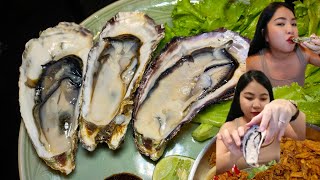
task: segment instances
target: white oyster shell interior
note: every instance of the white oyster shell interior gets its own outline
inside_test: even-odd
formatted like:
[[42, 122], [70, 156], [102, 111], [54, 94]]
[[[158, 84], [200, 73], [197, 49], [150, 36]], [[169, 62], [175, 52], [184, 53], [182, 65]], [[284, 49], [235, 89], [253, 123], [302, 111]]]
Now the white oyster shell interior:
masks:
[[162, 24], [158, 25], [148, 16], [142, 12], [120, 12], [107, 21], [100, 34], [97, 42], [90, 52], [88, 62], [88, 67], [84, 81], [83, 102], [81, 110], [80, 127], [80, 137], [83, 147], [90, 151], [94, 150], [98, 143], [106, 142], [110, 149], [117, 149], [121, 143], [127, 130], [128, 125], [131, 119], [133, 104], [133, 95], [137, 87], [145, 69], [151, 59], [152, 52], [156, 49], [157, 45], [164, 36], [164, 29]]
[[134, 119], [135, 141], [139, 151], [148, 156], [153, 160], [157, 160], [162, 154], [167, 142], [175, 136], [183, 124], [190, 122], [195, 115], [205, 106], [219, 101], [227, 97], [229, 93], [235, 86], [239, 78], [245, 71], [245, 58], [250, 44], [236, 33], [225, 29], [217, 29], [219, 30], [188, 37], [182, 37], [171, 40], [166, 46], [164, 50], [155, 59], [145, 73], [138, 89], [135, 101], [135, 106], [133, 115]]
[[259, 131], [258, 130], [259, 126], [254, 125], [248, 130], [243, 138], [242, 143], [242, 149], [244, 158], [247, 164], [253, 167], [259, 167], [259, 163], [258, 163], [260, 151], [261, 146], [264, 140], [266, 135], [266, 131], [261, 132]]
[[[83, 65], [82, 68], [85, 70], [88, 53], [92, 46], [93, 42], [93, 36], [90, 31], [77, 24], [69, 22], [60, 22], [57, 26], [49, 28], [41, 32], [39, 38], [35, 38], [30, 40], [26, 43], [22, 58], [22, 63], [20, 67], [19, 88], [19, 99], [21, 116], [29, 136], [39, 157], [43, 159], [49, 166], [62, 172], [68, 175], [74, 168], [74, 153], [77, 146], [77, 136], [76, 131], [78, 124], [77, 120], [79, 112], [80, 99], [75, 94], [76, 100], [71, 100], [75, 97], [66, 97], [68, 91], [73, 90], [67, 87], [70, 85], [67, 81], [62, 81], [59, 91], [52, 91], [49, 89], [42, 89], [44, 94], [51, 96], [42, 97], [42, 101], [45, 101], [41, 108], [40, 114], [34, 112], [36, 102], [35, 97], [40, 92], [35, 90], [41, 80], [44, 84], [50, 84], [53, 77], [48, 76], [44, 79], [40, 80], [40, 76], [44, 69], [44, 65], [51, 61], [57, 61], [66, 56], [71, 55], [78, 57]], [[57, 111], [70, 111], [73, 121], [57, 128]], [[41, 116], [41, 119], [46, 118], [50, 121], [40, 121], [36, 120], [35, 116]], [[59, 77], [59, 73], [67, 72], [62, 69], [57, 72], [51, 73]], [[61, 135], [61, 127], [68, 130]], [[64, 100], [70, 101], [63, 104]], [[55, 97], [61, 98], [59, 100]]]

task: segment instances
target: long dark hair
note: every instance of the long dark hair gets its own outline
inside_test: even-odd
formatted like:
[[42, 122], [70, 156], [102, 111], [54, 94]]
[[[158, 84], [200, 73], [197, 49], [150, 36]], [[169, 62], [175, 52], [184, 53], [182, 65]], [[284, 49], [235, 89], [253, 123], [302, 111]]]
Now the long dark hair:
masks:
[[244, 115], [241, 109], [240, 104], [240, 94], [247, 85], [254, 80], [266, 88], [269, 94], [270, 101], [274, 100], [274, 96], [273, 94], [272, 87], [271, 83], [268, 78], [262, 71], [254, 70], [250, 70], [245, 73], [240, 77], [236, 86], [234, 95], [232, 103], [227, 117], [226, 122], [234, 120], [236, 118], [240, 117]]
[[292, 11], [293, 14], [295, 15], [293, 6], [287, 3], [283, 2], [272, 2], [261, 12], [256, 28], [254, 36], [250, 44], [249, 53], [248, 51], [248, 56], [258, 53], [261, 49], [268, 48], [268, 44], [265, 39], [265, 35], [267, 34], [267, 25], [268, 23], [271, 19], [278, 8], [283, 7], [284, 7]]

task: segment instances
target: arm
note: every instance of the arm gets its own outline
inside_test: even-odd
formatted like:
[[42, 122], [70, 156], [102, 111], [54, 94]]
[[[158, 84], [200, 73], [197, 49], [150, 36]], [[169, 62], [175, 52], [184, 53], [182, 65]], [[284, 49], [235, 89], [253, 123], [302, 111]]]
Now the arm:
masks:
[[253, 70], [260, 70], [260, 71], [262, 70], [260, 58], [258, 55], [251, 55], [253, 56], [249, 56], [246, 60], [246, 71]]
[[[222, 154], [217, 154], [216, 163], [216, 175], [222, 174], [223, 173], [232, 169], [233, 165], [236, 164], [236, 163], [239, 158], [234, 155], [229, 151]], [[223, 143], [222, 141], [221, 143]], [[217, 145], [218, 147], [218, 144]]]
[[296, 119], [289, 123], [284, 134], [285, 137], [289, 137], [293, 139], [300, 140], [305, 140], [306, 136], [306, 118], [305, 114], [301, 111], [300, 111], [299, 115]]
[[[225, 172], [231, 169], [237, 162], [242, 156], [242, 151], [241, 153], [240, 146], [241, 142], [240, 140], [240, 136], [244, 134], [244, 130], [240, 128], [239, 127], [240, 131], [236, 130], [231, 123], [232, 122], [227, 122], [221, 127], [219, 132], [217, 136], [216, 147], [216, 170], [217, 174], [220, 174]], [[233, 129], [235, 130], [230, 130]]]

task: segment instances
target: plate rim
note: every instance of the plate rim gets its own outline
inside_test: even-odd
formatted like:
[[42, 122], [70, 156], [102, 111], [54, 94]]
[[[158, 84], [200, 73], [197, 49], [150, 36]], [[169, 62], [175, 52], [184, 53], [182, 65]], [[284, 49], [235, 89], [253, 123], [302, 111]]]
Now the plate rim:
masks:
[[106, 9], [112, 9], [113, 7], [120, 6], [118, 5], [125, 3], [123, 2], [128, 2], [137, 1], [135, 0], [117, 0], [105, 6], [94, 12], [78, 24], [83, 25], [87, 24], [94, 19], [95, 19], [95, 16], [102, 14], [105, 10]]
[[190, 172], [188, 176], [188, 180], [193, 180], [195, 176], [199, 166], [199, 164], [202, 159], [214, 143], [216, 142], [217, 137], [215, 134], [215, 136], [211, 138], [207, 145], [202, 149], [196, 158], [195, 162], [193, 164]]

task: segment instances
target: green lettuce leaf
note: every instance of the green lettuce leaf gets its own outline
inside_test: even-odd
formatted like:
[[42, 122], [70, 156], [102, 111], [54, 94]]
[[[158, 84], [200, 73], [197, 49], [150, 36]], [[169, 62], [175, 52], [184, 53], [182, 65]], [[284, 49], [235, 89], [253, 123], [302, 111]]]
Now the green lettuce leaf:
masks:
[[192, 132], [192, 136], [195, 140], [200, 142], [204, 141], [213, 137], [218, 133], [220, 128], [215, 126], [215, 125], [208, 124], [202, 123]]
[[297, 18], [297, 22], [299, 34], [299, 36], [309, 36], [314, 33], [320, 35], [320, 1], [318, 0], [305, 0], [302, 2], [297, 0], [293, 2], [295, 6], [295, 14]]
[[[320, 83], [316, 83], [310, 84], [311, 83], [306, 83], [304, 87], [299, 86], [297, 83], [293, 83], [291, 86], [287, 86], [279, 87], [273, 89], [275, 98], [277, 98], [290, 99], [296, 101], [300, 110], [306, 114], [306, 122], [320, 126], [320, 108], [314, 108], [316, 107], [320, 107]], [[320, 76], [320, 72], [316, 74], [318, 74], [318, 76]]]
[[248, 173], [248, 179], [253, 179], [254, 177], [257, 173], [265, 171], [271, 167], [271, 166], [276, 164], [276, 162], [277, 161], [273, 160], [268, 163], [264, 165], [262, 165], [258, 167], [250, 168], [246, 170]]
[[198, 123], [202, 123], [214, 125], [217, 127], [221, 127], [225, 121], [231, 105], [232, 100], [227, 100], [229, 101], [225, 101], [212, 105], [208, 106], [198, 113], [192, 121]]

